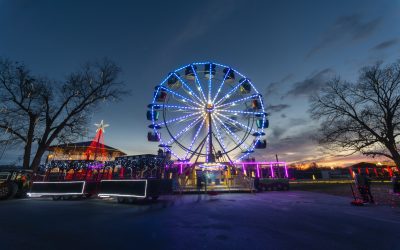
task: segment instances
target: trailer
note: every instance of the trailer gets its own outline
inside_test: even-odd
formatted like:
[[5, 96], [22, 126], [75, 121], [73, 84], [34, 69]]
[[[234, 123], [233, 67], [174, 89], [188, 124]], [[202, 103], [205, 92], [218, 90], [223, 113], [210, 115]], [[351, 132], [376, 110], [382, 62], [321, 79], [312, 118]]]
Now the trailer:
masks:
[[172, 184], [172, 180], [166, 179], [157, 179], [150, 178], [146, 179], [131, 179], [109, 180], [102, 180], [100, 181], [98, 197], [103, 198], [116, 198], [119, 203], [129, 203], [139, 199], [149, 199], [156, 200], [160, 195], [171, 194], [173, 193]]
[[286, 178], [262, 178], [258, 180], [258, 185], [256, 182], [255, 185], [258, 191], [285, 191], [289, 190], [289, 180]]
[[32, 182], [30, 190], [28, 196], [33, 198], [42, 197], [50, 197], [54, 200], [62, 200], [60, 199], [66, 200], [74, 198], [88, 198], [95, 194], [97, 189], [97, 181], [87, 181], [81, 180], [83, 181], [44, 181]]

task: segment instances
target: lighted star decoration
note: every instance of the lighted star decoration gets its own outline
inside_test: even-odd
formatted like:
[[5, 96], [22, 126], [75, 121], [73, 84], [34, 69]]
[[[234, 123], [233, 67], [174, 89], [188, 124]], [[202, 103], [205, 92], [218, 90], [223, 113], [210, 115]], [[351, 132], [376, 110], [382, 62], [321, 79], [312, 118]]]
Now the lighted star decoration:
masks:
[[104, 134], [105, 131], [105, 128], [110, 126], [108, 125], [110, 124], [104, 124], [103, 120], [101, 120], [100, 124], [93, 124], [98, 127], [97, 128], [96, 133], [101, 130]]

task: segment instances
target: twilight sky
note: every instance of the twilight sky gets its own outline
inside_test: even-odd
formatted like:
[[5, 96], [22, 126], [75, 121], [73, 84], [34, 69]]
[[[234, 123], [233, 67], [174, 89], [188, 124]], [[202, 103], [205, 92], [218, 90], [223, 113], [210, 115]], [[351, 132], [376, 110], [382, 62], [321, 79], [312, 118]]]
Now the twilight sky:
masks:
[[[371, 1], [367, 0], [353, 1], [249, 1], [117, 1], [87, 0], [49, 1], [0, 0], [0, 56], [23, 62], [35, 73], [57, 79], [61, 79], [86, 61], [109, 57], [123, 67], [122, 79], [133, 93], [122, 102], [103, 105], [101, 110], [93, 115], [93, 123], [103, 120], [110, 125], [105, 134], [105, 142], [130, 154], [153, 153], [158, 149], [155, 144], [147, 143], [146, 134], [148, 122], [145, 117], [146, 107], [151, 101], [153, 88], [172, 70], [195, 61], [213, 61], [232, 66], [250, 78], [264, 96], [271, 127], [267, 131], [269, 144], [267, 150], [257, 155], [260, 160], [273, 160], [276, 152], [282, 160], [293, 162], [316, 161], [327, 164], [335, 161], [343, 164], [359, 160], [356, 156], [341, 158], [329, 156], [318, 148], [317, 144], [310, 138], [318, 127], [318, 122], [310, 120], [308, 112], [308, 96], [323, 85], [325, 80], [337, 74], [348, 80], [356, 80], [360, 67], [382, 60], [389, 63], [400, 58], [400, 1]], [[14, 150], [7, 150], [0, 160], [0, 164], [14, 161], [20, 154]]]

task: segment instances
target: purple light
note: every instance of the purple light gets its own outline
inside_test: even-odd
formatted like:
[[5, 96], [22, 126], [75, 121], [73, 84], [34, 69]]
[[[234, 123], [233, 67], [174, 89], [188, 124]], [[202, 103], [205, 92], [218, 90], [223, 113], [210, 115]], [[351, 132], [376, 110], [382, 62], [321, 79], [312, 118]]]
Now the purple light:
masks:
[[288, 178], [289, 178], [288, 173], [287, 165], [285, 161], [284, 165], [285, 171], [285, 177]]
[[254, 164], [252, 165], [256, 164], [263, 165], [268, 165], [273, 163], [274, 164], [286, 164], [286, 162], [278, 162], [274, 161], [268, 162], [255, 162], [249, 161], [251, 162], [241, 162], [237, 164], [247, 164], [245, 165]]
[[274, 178], [274, 172], [272, 162], [270, 162], [270, 165], [271, 177]]
[[89, 166], [89, 169], [99, 169], [105, 166], [103, 165], [105, 164], [100, 163], [98, 164], [97, 164]]
[[243, 164], [242, 165], [243, 169], [245, 169], [245, 165], [256, 165], [257, 167], [257, 174], [259, 178], [260, 176], [259, 167], [263, 165], [268, 165], [270, 166], [271, 176], [273, 178], [275, 177], [273, 164], [280, 164], [284, 165], [285, 173], [285, 177], [288, 178], [289, 178], [287, 164], [286, 162], [278, 162], [272, 161], [270, 162], [244, 162], [236, 163], [235, 165]]
[[256, 165], [257, 173], [257, 177], [260, 178], [260, 173], [259, 164]]
[[174, 162], [173, 165], [190, 165], [193, 163], [186, 161], [184, 162]]

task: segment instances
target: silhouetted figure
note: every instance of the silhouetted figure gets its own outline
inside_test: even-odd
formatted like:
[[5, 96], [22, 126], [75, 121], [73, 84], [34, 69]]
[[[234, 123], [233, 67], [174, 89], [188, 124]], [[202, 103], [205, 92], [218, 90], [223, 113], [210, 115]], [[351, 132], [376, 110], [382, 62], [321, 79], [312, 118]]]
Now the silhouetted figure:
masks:
[[400, 188], [399, 177], [397, 175], [393, 175], [393, 177], [391, 179], [393, 191], [393, 193], [400, 193]]
[[371, 193], [371, 180], [369, 176], [367, 176], [364, 172], [363, 176], [365, 180], [365, 194], [367, 197], [367, 202], [369, 201], [370, 203], [374, 203], [374, 199]]

